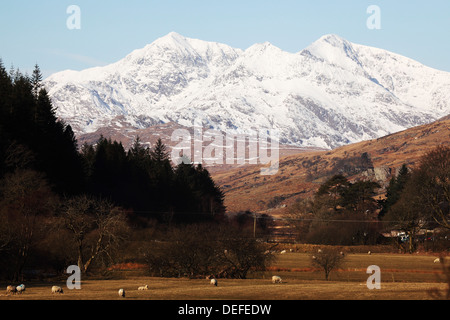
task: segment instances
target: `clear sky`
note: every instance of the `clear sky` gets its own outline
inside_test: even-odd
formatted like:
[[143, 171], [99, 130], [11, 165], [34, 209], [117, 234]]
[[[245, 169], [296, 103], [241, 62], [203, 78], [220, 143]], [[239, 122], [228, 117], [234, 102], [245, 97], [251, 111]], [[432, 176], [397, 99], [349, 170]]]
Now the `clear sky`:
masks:
[[[12, 65], [24, 72], [32, 70], [35, 63], [39, 64], [45, 77], [54, 72], [68, 69], [77, 70], [104, 65], [118, 61], [132, 51], [141, 48], [173, 30], [187, 37], [224, 43], [237, 48], [245, 49], [256, 43], [268, 41], [286, 51], [298, 52], [325, 34], [334, 33], [352, 42], [381, 48], [407, 56], [431, 67], [450, 72], [450, 0], [430, 0], [426, 1], [408, 0], [251, 0], [80, 0], [0, 0], [0, 57], [8, 70]], [[366, 9], [371, 5], [377, 5], [380, 9], [381, 29], [369, 29], [366, 22], [371, 15]], [[66, 10], [71, 4], [80, 7], [79, 23], [80, 29], [68, 29], [67, 20], [73, 16]]]

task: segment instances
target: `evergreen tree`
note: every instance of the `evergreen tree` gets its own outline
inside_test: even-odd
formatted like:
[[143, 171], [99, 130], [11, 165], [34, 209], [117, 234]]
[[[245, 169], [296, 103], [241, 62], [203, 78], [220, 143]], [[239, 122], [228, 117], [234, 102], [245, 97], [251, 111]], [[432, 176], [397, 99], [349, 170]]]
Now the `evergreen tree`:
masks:
[[320, 197], [325, 196], [329, 196], [330, 200], [335, 211], [337, 211], [340, 204], [341, 206], [341, 199], [346, 189], [348, 189], [351, 185], [347, 178], [341, 174], [337, 174], [339, 175], [335, 175], [329, 179], [323, 184], [320, 187], [316, 195]]
[[382, 187], [376, 182], [370, 181], [358, 181], [353, 183], [343, 192], [341, 204], [347, 209], [358, 212], [364, 214], [373, 213], [377, 207], [377, 203], [374, 197], [376, 194], [375, 190]]
[[52, 104], [47, 92], [46, 89], [41, 89], [38, 94], [37, 97], [35, 116], [35, 120], [37, 127], [38, 125], [39, 130], [46, 134], [56, 133], [54, 132], [50, 132], [56, 129], [55, 125], [58, 121], [56, 114], [56, 111]]
[[390, 181], [386, 191], [386, 199], [380, 201], [382, 208], [380, 212], [381, 217], [385, 215], [394, 204], [398, 202], [407, 182], [409, 181], [410, 175], [409, 169], [407, 168], [406, 164], [403, 164], [397, 176], [392, 178]]
[[165, 164], [169, 162], [170, 160], [170, 154], [167, 150], [167, 146], [162, 142], [161, 138], [159, 138], [155, 146], [150, 152], [150, 156], [152, 160], [153, 161], [158, 164]]
[[39, 91], [40, 91], [42, 86], [42, 82], [43, 78], [39, 67], [36, 63], [31, 77], [32, 91], [33, 94], [36, 99], [38, 98]]

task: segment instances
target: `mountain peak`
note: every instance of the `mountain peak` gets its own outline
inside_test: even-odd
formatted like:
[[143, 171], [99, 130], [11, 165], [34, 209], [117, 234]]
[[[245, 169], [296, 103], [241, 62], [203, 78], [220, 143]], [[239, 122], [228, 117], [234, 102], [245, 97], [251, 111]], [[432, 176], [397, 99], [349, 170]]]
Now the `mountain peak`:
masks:
[[319, 38], [316, 42], [326, 42], [332, 45], [338, 45], [349, 41], [336, 34], [326, 34]]
[[185, 39], [185, 37], [178, 33], [174, 31], [173, 31], [169, 33], [164, 37], [180, 38]]
[[180, 34], [175, 32], [171, 32], [166, 35], [157, 39], [150, 45], [157, 44], [155, 45], [166, 46], [173, 46], [173, 45], [186, 47], [188, 43], [188, 39]]
[[246, 50], [245, 49], [245, 53], [250, 54], [260, 54], [268, 52], [268, 51], [277, 53], [281, 53], [282, 51], [281, 49], [275, 46], [271, 43], [266, 41], [266, 42], [261, 43], [257, 43], [253, 45]]
[[339, 65], [345, 68], [353, 68], [354, 64], [361, 66], [358, 55], [357, 51], [355, 49], [355, 45], [349, 41], [335, 34], [328, 34], [323, 36], [309, 46], [301, 52], [306, 52], [331, 64]]

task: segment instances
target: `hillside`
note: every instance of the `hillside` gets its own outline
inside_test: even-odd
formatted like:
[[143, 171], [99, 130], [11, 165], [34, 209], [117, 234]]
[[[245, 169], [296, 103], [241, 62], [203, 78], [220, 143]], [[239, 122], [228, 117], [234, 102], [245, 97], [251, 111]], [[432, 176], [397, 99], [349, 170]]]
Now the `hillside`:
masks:
[[225, 204], [229, 212], [247, 210], [274, 215], [282, 214], [290, 204], [297, 199], [311, 196], [324, 181], [333, 174], [342, 173], [351, 179], [373, 179], [385, 185], [404, 163], [411, 167], [417, 164], [420, 157], [440, 144], [450, 145], [450, 117], [448, 116], [433, 123], [416, 127], [377, 139], [362, 142], [345, 146], [329, 151], [316, 151], [287, 156], [280, 159], [280, 165], [278, 174], [271, 176], [261, 176], [259, 166], [248, 166], [227, 171], [213, 173], [213, 178], [223, 189], [226, 195]]

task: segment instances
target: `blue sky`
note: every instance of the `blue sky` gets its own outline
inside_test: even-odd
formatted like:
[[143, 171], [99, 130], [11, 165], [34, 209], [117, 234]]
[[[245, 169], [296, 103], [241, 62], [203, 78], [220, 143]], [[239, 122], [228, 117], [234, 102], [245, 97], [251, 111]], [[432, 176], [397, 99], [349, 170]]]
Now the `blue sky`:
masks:
[[[77, 70], [109, 64], [122, 58], [132, 51], [141, 48], [173, 30], [187, 37], [224, 43], [237, 48], [245, 49], [256, 43], [268, 41], [286, 51], [298, 52], [325, 34], [334, 33], [352, 42], [378, 47], [407, 56], [429, 66], [450, 72], [450, 0], [430, 0], [426, 1], [404, 0], [379, 1], [375, 0], [318, 0], [314, 1], [292, 0], [228, 0], [224, 1], [212, 0], [107, 0], [0, 0], [0, 56], [7, 70], [12, 66], [28, 73], [35, 63], [39, 64], [45, 76], [58, 71], [69, 69]], [[366, 9], [371, 5], [377, 5], [381, 11], [381, 30], [369, 30], [365, 23], [370, 16]], [[79, 30], [70, 30], [65, 23], [70, 16], [66, 11], [70, 5], [76, 5], [81, 9]]]

